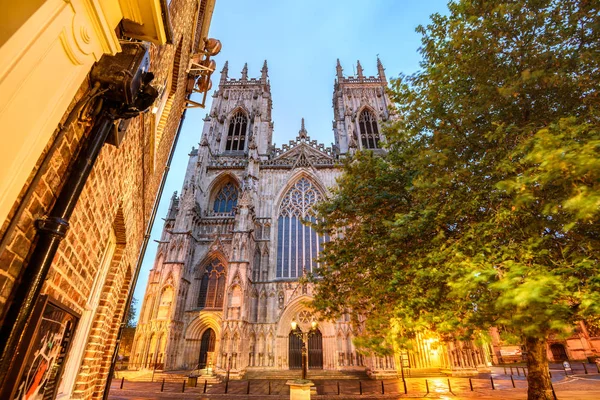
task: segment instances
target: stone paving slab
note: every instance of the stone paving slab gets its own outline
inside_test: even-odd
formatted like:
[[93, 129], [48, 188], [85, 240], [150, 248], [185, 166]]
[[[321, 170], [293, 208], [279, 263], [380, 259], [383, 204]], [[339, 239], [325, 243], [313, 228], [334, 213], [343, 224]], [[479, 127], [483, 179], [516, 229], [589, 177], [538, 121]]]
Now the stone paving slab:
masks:
[[[491, 390], [491, 381], [483, 379], [472, 379], [473, 391], [470, 390], [469, 379], [461, 378], [428, 378], [429, 394], [426, 393], [425, 378], [406, 378], [407, 394], [404, 394], [404, 386], [401, 380], [370, 381], [340, 381], [340, 395], [337, 394], [337, 381], [315, 381], [318, 393], [311, 398], [318, 400], [410, 399], [479, 399], [526, 400], [526, 382], [522, 380], [515, 380], [515, 389], [509, 379], [494, 379], [495, 390]], [[187, 399], [206, 400], [215, 399], [226, 400], [259, 399], [278, 400], [289, 399], [289, 389], [284, 380], [269, 381], [263, 380], [250, 380], [250, 394], [248, 394], [248, 381], [230, 381], [225, 395], [225, 384], [207, 385], [206, 394], [202, 382], [198, 382], [198, 387], [186, 388], [182, 394], [183, 380], [181, 384], [175, 383], [165, 383], [164, 391], [160, 392], [161, 382], [125, 382], [123, 389], [119, 389], [121, 381], [113, 382], [109, 396], [110, 400], [175, 399]], [[553, 382], [558, 400], [600, 400], [600, 375], [595, 375], [577, 375]], [[381, 394], [381, 381], [384, 385], [384, 394]], [[448, 379], [450, 380], [450, 392], [448, 386]], [[359, 395], [362, 387], [363, 394]]]

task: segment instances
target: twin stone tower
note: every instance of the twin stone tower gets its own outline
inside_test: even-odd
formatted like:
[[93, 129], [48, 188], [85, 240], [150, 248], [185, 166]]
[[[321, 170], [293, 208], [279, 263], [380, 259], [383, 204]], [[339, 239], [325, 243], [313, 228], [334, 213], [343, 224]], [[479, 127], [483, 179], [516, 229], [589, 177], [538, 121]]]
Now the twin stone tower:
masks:
[[[300, 369], [302, 340], [291, 332], [292, 319], [307, 336], [309, 369], [344, 370], [365, 370], [373, 374], [396, 373], [397, 357], [362, 356], [356, 352], [352, 342], [353, 332], [348, 319], [343, 317], [334, 322], [318, 320], [305, 305], [312, 298], [313, 286], [299, 283], [300, 277], [316, 268], [319, 250], [329, 238], [321, 236], [301, 221], [312, 218], [311, 207], [329, 194], [341, 172], [341, 159], [361, 148], [383, 153], [381, 126], [390, 116], [385, 69], [377, 59], [378, 76], [365, 76], [359, 61], [356, 76], [345, 76], [338, 60], [333, 95], [333, 147], [327, 147], [310, 139], [303, 120], [296, 139], [278, 148], [273, 145], [272, 100], [266, 60], [258, 78], [248, 78], [248, 69], [245, 65], [239, 79], [228, 78], [228, 63], [224, 65], [210, 112], [205, 118], [199, 149], [192, 149], [180, 197], [173, 195], [165, 222], [154, 265], [150, 272], [130, 357], [130, 368], [152, 368], [170, 370], [212, 369], [219, 374], [230, 368], [233, 378], [254, 371]], [[412, 361], [426, 367], [432, 362]], [[314, 321], [318, 328], [311, 330]]]

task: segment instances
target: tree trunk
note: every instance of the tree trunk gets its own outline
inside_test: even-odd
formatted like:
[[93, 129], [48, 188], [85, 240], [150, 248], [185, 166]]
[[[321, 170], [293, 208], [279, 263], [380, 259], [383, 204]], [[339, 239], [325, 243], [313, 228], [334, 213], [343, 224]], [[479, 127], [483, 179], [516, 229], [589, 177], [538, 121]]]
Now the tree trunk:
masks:
[[527, 360], [528, 374], [527, 378], [528, 384], [528, 400], [553, 400], [551, 382], [549, 373], [546, 344], [546, 338], [525, 337], [525, 345], [527, 353]]

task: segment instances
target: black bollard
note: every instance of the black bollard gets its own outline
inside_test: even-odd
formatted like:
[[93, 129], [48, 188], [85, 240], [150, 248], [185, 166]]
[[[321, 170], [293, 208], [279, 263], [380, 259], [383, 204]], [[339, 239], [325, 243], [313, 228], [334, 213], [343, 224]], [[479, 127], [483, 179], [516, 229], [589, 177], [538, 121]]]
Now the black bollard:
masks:
[[584, 370], [585, 374], [588, 374], [588, 371], [585, 363], [582, 363]]
[[359, 379], [359, 394], [362, 395], [362, 383]]
[[163, 378], [161, 386], [161, 390], [159, 391], [163, 392], [164, 390], [165, 378]]
[[250, 380], [248, 380], [247, 385], [247, 394], [250, 394]]
[[228, 382], [230, 381], [226, 380], [225, 389], [225, 394], [229, 393], [228, 392]]
[[511, 365], [510, 367], [510, 372], [512, 376], [513, 374], [513, 369]]
[[449, 392], [452, 392], [451, 385], [449, 377], [447, 380]]
[[186, 392], [185, 391], [186, 380], [184, 378], [182, 388], [182, 393]]
[[206, 393], [207, 387], [207, 380], [205, 379], [204, 387], [203, 389], [203, 393]]
[[552, 378], [552, 374], [550, 370], [549, 371], [549, 376], [551, 380]]
[[504, 373], [506, 376], [507, 372], [506, 367], [504, 367]]
[[268, 390], [268, 394], [271, 395], [271, 383], [269, 380]]
[[123, 389], [124, 381], [125, 378], [123, 377], [121, 381], [120, 388], [121, 389]]
[[515, 384], [512, 374], [511, 377], [510, 376], [513, 388], [515, 388]]
[[495, 386], [494, 384], [493, 377], [490, 377], [491, 384], [492, 388], [492, 390], [495, 390]]
[[469, 377], [470, 390], [473, 391], [472, 379], [470, 378]]
[[517, 375], [520, 376], [519, 369], [519, 367], [516, 367]]
[[340, 395], [340, 385], [338, 380], [337, 385], [337, 394]]
[[405, 379], [403, 382], [404, 390], [404, 394], [407, 394], [407, 387]]
[[429, 380], [425, 379], [426, 389], [426, 393], [429, 394], [430, 392], [429, 388], [428, 381]]
[[382, 379], [381, 384], [381, 393], [384, 394], [385, 394], [384, 383]]
[[554, 400], [557, 400], [557, 397], [554, 390], [552, 383], [550, 382], [551, 387], [552, 391], [553, 397]]

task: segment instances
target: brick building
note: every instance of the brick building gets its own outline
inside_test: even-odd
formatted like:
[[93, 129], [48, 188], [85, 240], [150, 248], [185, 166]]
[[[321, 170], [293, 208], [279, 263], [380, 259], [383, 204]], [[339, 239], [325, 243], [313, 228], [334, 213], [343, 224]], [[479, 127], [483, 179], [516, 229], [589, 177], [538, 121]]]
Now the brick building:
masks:
[[[81, 8], [87, 1], [48, 1], [36, 8], [18, 10], [17, 26], [4, 26], [0, 54], [13, 56], [0, 61], [0, 119], [4, 127], [18, 126], [21, 117], [23, 129], [20, 135], [2, 136], [2, 144], [12, 153], [3, 158], [2, 167], [17, 169], [24, 179], [3, 180], [0, 202], [0, 311], [3, 331], [17, 336], [15, 351], [11, 352], [9, 335], [2, 335], [1, 398], [102, 398], [119, 330], [140, 253], [168, 167], [167, 163], [186, 107], [199, 105], [189, 100], [196, 77], [190, 77], [191, 56], [204, 51], [215, 0], [141, 1], [105, 1], [89, 16], [91, 8]], [[132, 38], [148, 46], [149, 68], [155, 75], [152, 84], [159, 94], [148, 110], [126, 121], [122, 118], [114, 123], [124, 138], [119, 145], [104, 144], [74, 208], [65, 237], [60, 243], [47, 272], [40, 277], [41, 293], [23, 300], [19, 294], [31, 278], [31, 259], [35, 257], [40, 220], [52, 210], [62, 191], [70, 189], [64, 183], [80, 150], [91, 138], [90, 132], [99, 117], [96, 112], [104, 92], [93, 85], [90, 72], [93, 62], [120, 52], [122, 46], [129, 46]], [[31, 101], [37, 108], [25, 118], [10, 111], [11, 104], [18, 104], [23, 94], [9, 89], [19, 86], [23, 89], [32, 81], [40, 80], [39, 71], [22, 63], [29, 56], [46, 66], [43, 75], [50, 85], [63, 79], [71, 84], [39, 92]], [[31, 311], [21, 332], [15, 332], [12, 311], [21, 303], [31, 302]], [[42, 41], [50, 40], [55, 30], [62, 47], [53, 55], [53, 43], [44, 54]], [[42, 21], [53, 31], [32, 31]], [[20, 158], [18, 149], [27, 149], [28, 159]], [[17, 54], [18, 47], [31, 49], [32, 53]], [[196, 91], [206, 91], [206, 85], [194, 87]], [[72, 31], [82, 36], [74, 39], [69, 36]], [[61, 109], [65, 95], [71, 99]], [[64, 57], [71, 61], [69, 65], [60, 62]], [[43, 127], [52, 126], [46, 137]], [[74, 81], [77, 86], [73, 93], [69, 92]], [[86, 43], [94, 48], [85, 50]]]

